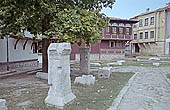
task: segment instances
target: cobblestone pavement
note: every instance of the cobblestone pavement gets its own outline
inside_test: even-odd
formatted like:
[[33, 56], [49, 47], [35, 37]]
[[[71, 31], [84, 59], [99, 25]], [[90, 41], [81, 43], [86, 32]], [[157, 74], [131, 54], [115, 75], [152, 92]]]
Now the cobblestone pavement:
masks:
[[129, 67], [119, 67], [114, 69], [113, 72], [138, 72], [138, 73], [135, 79], [133, 80], [131, 85], [127, 92], [126, 92], [117, 108], [117, 110], [170, 110], [170, 83], [168, 83], [165, 76], [166, 74], [170, 74], [170, 67], [135, 67], [131, 66]]

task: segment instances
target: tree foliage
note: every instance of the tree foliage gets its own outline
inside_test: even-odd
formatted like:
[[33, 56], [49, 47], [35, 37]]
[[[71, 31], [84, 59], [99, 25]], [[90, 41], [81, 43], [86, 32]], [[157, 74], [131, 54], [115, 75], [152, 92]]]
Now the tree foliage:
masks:
[[0, 2], [0, 24], [1, 36], [12, 35], [23, 36], [23, 32], [26, 30], [35, 35], [36, 36], [40, 36], [43, 38], [49, 38], [53, 35], [57, 34], [61, 42], [62, 40], [74, 43], [74, 41], [80, 41], [77, 43], [81, 44], [82, 40], [85, 40], [87, 44], [88, 45], [100, 39], [101, 29], [103, 27], [107, 24], [107, 19], [105, 15], [98, 12], [103, 8], [101, 7], [107, 7], [107, 6], [111, 7], [114, 2], [114, 0], [5, 0]]
[[42, 58], [43, 64], [42, 66], [43, 72], [48, 72], [48, 58], [47, 51], [49, 43], [49, 40], [52, 36], [57, 35], [60, 41], [75, 43], [76, 41], [80, 46], [83, 40], [85, 41], [88, 47], [92, 43], [94, 43], [99, 40], [100, 40], [101, 36], [101, 29], [106, 26], [108, 22], [107, 17], [103, 14], [99, 13], [103, 7], [112, 7], [114, 0], [0, 0], [0, 36], [3, 37], [8, 35], [12, 36], [16, 36], [23, 37], [24, 35], [24, 30], [28, 31], [38, 37], [42, 38], [43, 47]]

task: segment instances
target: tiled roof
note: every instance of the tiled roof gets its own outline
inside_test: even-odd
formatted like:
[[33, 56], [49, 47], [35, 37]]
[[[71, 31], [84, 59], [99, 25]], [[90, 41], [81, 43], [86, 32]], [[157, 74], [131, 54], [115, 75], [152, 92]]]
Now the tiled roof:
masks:
[[157, 9], [152, 11], [148, 11], [140, 14], [131, 18], [131, 19], [141, 16], [153, 13], [158, 12], [164, 11], [165, 10], [170, 9], [170, 3], [168, 3], [165, 7]]
[[110, 20], [121, 21], [126, 21], [133, 22], [137, 22], [137, 21], [129, 19], [125, 19], [114, 17], [109, 17]]

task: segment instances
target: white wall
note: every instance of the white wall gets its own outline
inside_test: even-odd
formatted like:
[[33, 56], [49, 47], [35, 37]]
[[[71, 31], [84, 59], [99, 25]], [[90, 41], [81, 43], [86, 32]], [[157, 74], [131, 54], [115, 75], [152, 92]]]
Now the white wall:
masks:
[[166, 33], [166, 39], [165, 52], [166, 54], [170, 54], [169, 49], [170, 51], [169, 46], [170, 48], [169, 44], [170, 40], [170, 10], [166, 12], [166, 23], [165, 21], [166, 25], [166, 30], [165, 35]]
[[[31, 50], [32, 41], [30, 40], [29, 39], [25, 47], [25, 50], [23, 50], [23, 47], [25, 40], [19, 40], [19, 43], [18, 41], [16, 49], [14, 49], [14, 45], [15, 45], [17, 39], [11, 38], [9, 38], [9, 62], [17, 61], [28, 60], [34, 59], [38, 59], [38, 55], [37, 54], [33, 54], [33, 50]], [[7, 49], [6, 38], [2, 39], [0, 39], [0, 62], [6, 62], [7, 60], [7, 53], [6, 55], [7, 51], [6, 51]]]

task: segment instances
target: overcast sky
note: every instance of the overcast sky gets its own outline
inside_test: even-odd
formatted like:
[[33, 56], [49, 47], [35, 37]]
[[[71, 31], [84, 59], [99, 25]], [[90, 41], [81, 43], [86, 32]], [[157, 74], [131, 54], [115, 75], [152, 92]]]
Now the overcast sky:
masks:
[[166, 3], [170, 2], [170, 0], [116, 0], [115, 4], [114, 4], [112, 9], [108, 8], [103, 9], [102, 12], [106, 14], [107, 16], [112, 17], [110, 16], [114, 17], [125, 18], [130, 18], [141, 13], [145, 12], [146, 10], [146, 8], [150, 8], [150, 10], [152, 10], [163, 7], [167, 4]]

